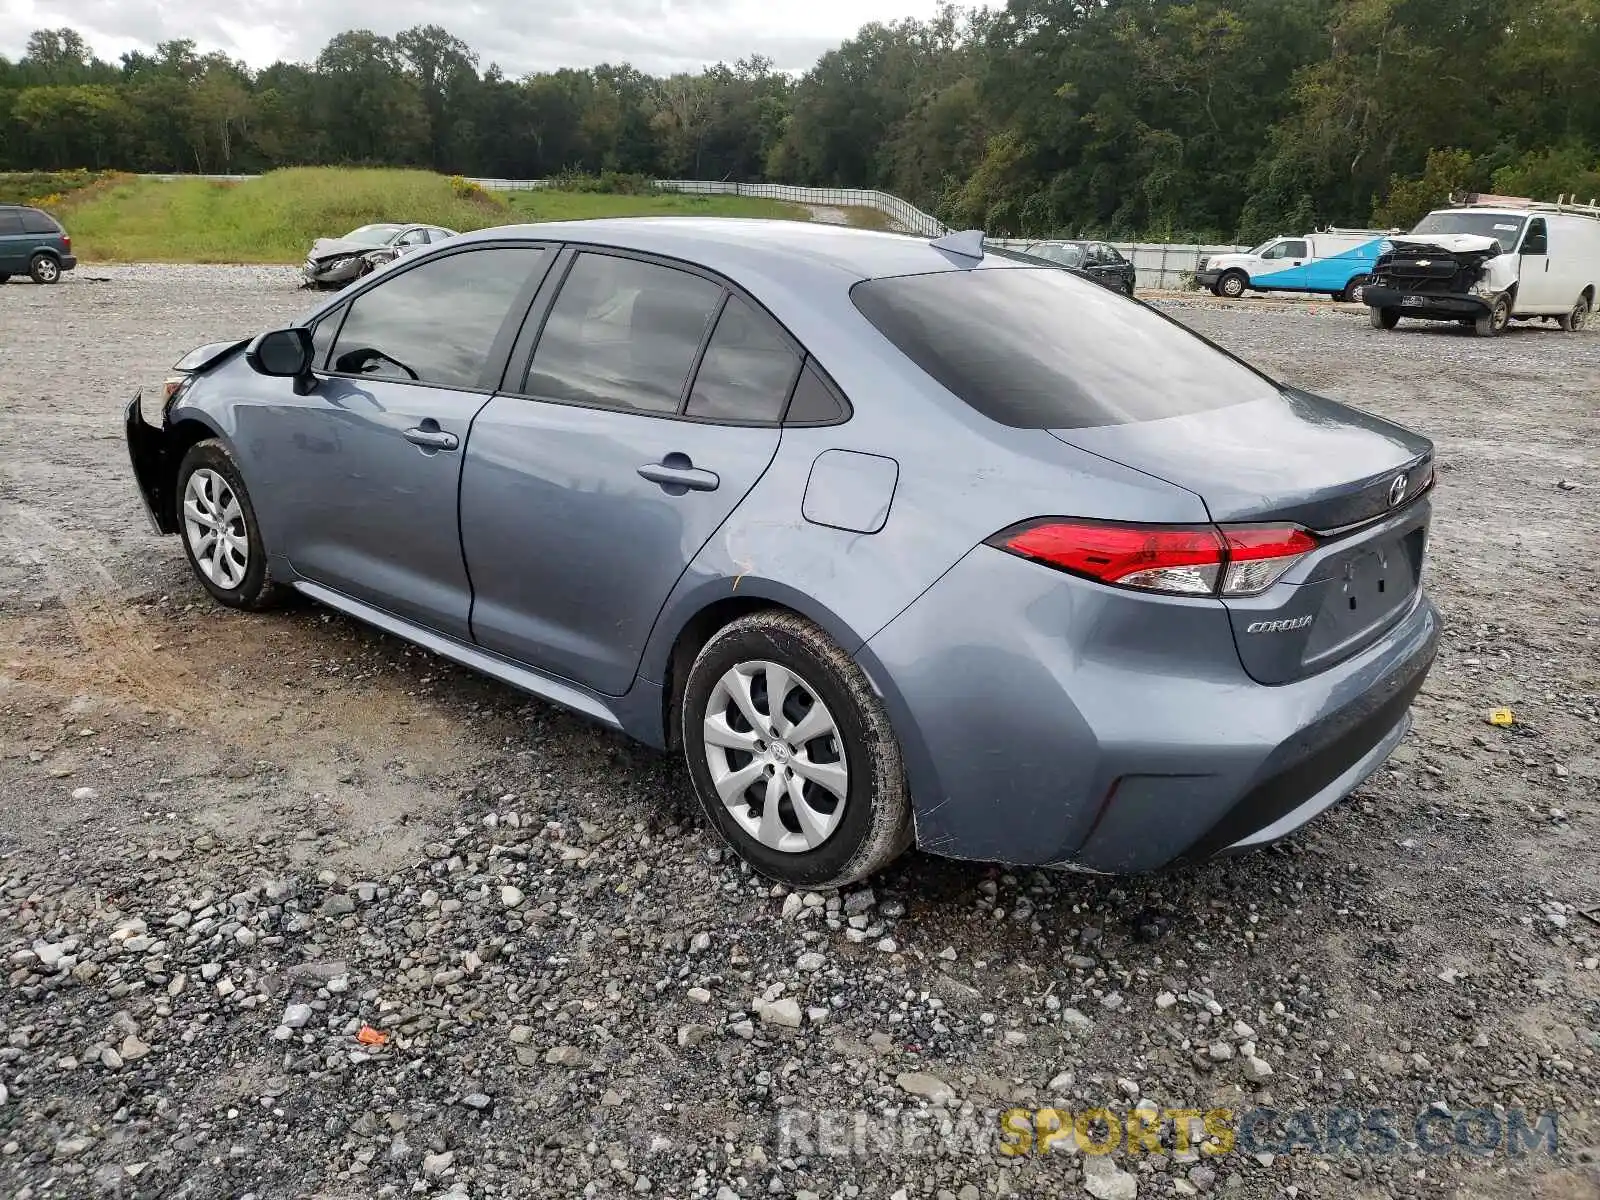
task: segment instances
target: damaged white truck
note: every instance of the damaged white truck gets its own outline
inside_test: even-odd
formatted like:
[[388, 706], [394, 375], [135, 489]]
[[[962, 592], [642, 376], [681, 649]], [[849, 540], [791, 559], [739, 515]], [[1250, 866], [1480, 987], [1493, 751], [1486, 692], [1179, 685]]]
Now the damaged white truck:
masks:
[[1582, 328], [1594, 306], [1600, 282], [1600, 207], [1560, 202], [1553, 204], [1508, 197], [1469, 196], [1464, 203], [1429, 213], [1410, 233], [1393, 235], [1384, 241], [1363, 295], [1373, 327], [1392, 330], [1402, 317], [1463, 323], [1480, 336], [1498, 336], [1513, 320], [1550, 319], [1571, 332]]

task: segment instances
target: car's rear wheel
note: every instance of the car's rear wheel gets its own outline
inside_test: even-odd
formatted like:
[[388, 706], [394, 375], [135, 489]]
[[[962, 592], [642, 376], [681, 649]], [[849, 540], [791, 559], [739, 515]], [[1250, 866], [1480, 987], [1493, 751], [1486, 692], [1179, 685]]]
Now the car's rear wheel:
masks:
[[1389, 330], [1395, 328], [1399, 319], [1399, 313], [1396, 309], [1387, 307], [1383, 308], [1369, 307], [1369, 321], [1372, 327]]
[[30, 262], [29, 273], [34, 282], [38, 284], [54, 284], [59, 282], [61, 272], [59, 263], [52, 255], [41, 253], [34, 256]]
[[1349, 303], [1361, 303], [1364, 296], [1364, 289], [1368, 280], [1367, 275], [1358, 275], [1350, 280], [1345, 287], [1339, 297], [1341, 301]]
[[794, 886], [836, 887], [874, 873], [892, 861], [911, 842], [910, 805], [898, 747], [885, 710], [859, 667], [816, 625], [792, 612], [765, 610], [739, 618], [710, 637], [688, 673], [681, 705], [681, 734], [689, 772], [706, 817], [730, 845], [759, 872]]
[[10, 275], [6, 273], [0, 273], [0, 286], [6, 283], [10, 280]]
[[1217, 288], [1218, 294], [1226, 298], [1240, 298], [1248, 286], [1248, 278], [1242, 271], [1232, 270], [1224, 273], [1218, 281]]
[[1590, 304], [1588, 296], [1580, 296], [1569, 313], [1559, 319], [1560, 328], [1565, 331], [1572, 332], [1581, 331], [1585, 326], [1590, 310]]
[[220, 440], [207, 439], [191, 447], [182, 460], [177, 477], [178, 519], [186, 556], [199, 581], [220, 603], [240, 609], [262, 609], [280, 602], [287, 593], [272, 580], [255, 512], [236, 463]]

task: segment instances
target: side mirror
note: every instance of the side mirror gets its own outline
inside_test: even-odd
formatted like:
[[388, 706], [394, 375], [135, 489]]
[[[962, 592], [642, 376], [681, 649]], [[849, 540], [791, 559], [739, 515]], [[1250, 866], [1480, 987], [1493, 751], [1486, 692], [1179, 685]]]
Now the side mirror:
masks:
[[246, 349], [245, 358], [252, 369], [266, 376], [304, 379], [310, 376], [314, 351], [311, 331], [302, 327], [292, 327], [262, 333], [252, 340]]

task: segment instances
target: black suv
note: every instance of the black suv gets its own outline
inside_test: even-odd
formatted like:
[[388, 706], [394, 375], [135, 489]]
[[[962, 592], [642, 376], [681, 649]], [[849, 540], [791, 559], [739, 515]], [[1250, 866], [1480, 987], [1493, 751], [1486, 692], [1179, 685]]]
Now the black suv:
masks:
[[63, 271], [72, 270], [78, 263], [71, 251], [71, 239], [61, 225], [47, 213], [31, 207], [0, 205], [0, 283], [6, 283], [12, 274], [27, 274], [38, 284], [52, 284], [58, 282]]

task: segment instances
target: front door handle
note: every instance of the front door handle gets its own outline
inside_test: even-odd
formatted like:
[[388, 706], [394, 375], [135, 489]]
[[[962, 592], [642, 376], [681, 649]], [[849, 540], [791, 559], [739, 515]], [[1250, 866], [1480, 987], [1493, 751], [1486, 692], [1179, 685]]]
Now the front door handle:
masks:
[[670, 495], [681, 495], [690, 490], [703, 491], [715, 491], [720, 485], [720, 477], [712, 471], [695, 468], [690, 457], [677, 451], [666, 455], [660, 463], [647, 463], [638, 468], [637, 473], [643, 478], [659, 485]]
[[410, 442], [426, 450], [454, 450], [458, 448], [459, 440], [455, 434], [440, 429], [436, 421], [427, 417], [420, 426], [406, 429], [403, 436]]

